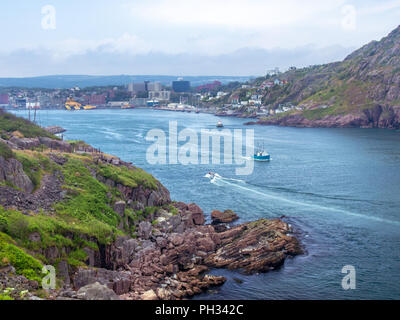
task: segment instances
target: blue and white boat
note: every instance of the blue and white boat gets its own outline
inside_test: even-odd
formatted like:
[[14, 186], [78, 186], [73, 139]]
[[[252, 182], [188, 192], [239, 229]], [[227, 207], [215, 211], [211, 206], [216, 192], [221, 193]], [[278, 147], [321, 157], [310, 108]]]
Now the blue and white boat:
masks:
[[265, 151], [264, 147], [262, 147], [257, 150], [254, 155], [253, 158], [255, 161], [267, 162], [271, 160], [271, 155]]
[[259, 152], [255, 153], [254, 158], [255, 161], [258, 161], [267, 162], [271, 160], [271, 156], [267, 152], [261, 151], [263, 152]]

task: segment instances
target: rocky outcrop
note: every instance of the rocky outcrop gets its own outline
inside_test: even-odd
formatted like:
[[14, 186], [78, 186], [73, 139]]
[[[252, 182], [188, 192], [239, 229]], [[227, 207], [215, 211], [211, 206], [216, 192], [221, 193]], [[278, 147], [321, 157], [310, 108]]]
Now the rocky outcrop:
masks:
[[129, 272], [120, 272], [103, 269], [100, 268], [96, 269], [87, 269], [79, 268], [75, 273], [72, 278], [73, 284], [75, 289], [78, 290], [84, 287], [95, 283], [99, 283], [114, 291], [116, 294], [121, 295], [130, 291], [131, 283], [131, 276]]
[[320, 119], [311, 120], [304, 117], [302, 113], [297, 113], [291, 114], [278, 118], [271, 118], [260, 120], [256, 122], [249, 122], [245, 125], [271, 125], [295, 127], [306, 127], [311, 128], [315, 127], [330, 128], [375, 128], [400, 129], [400, 106], [387, 106], [383, 107], [378, 105], [375, 107], [370, 109], [366, 109], [361, 112], [350, 113], [342, 115], [332, 115], [326, 116]]
[[225, 268], [242, 270], [248, 273], [267, 272], [281, 266], [288, 256], [294, 256], [302, 252], [299, 243], [296, 238], [292, 236], [290, 227], [284, 222], [280, 220], [262, 220], [251, 223], [246, 223], [218, 233], [212, 225], [198, 224], [204, 220], [204, 214], [199, 212], [199, 207], [193, 204], [175, 203], [175, 207], [179, 209], [179, 214], [172, 214], [160, 209], [156, 214], [157, 221], [162, 221], [154, 225], [143, 223], [138, 239], [130, 239], [126, 237], [119, 237], [115, 243], [106, 249], [106, 265], [115, 271], [100, 269], [93, 270], [81, 269], [73, 276], [73, 282], [76, 289], [91, 283], [99, 282], [112, 289], [124, 299], [132, 300], [141, 299], [149, 300], [160, 299], [166, 300], [173, 299], [181, 299], [198, 294], [211, 287], [221, 285], [227, 280], [223, 277], [212, 276], [206, 273], [212, 268]]
[[[35, 192], [31, 193], [34, 187], [32, 183], [22, 170], [22, 172], [18, 171], [19, 173], [16, 175], [17, 181], [11, 180], [13, 179], [6, 180], [18, 187], [17, 183], [21, 183], [19, 187], [21, 189], [25, 188], [25, 191], [14, 189], [16, 188], [4, 187], [0, 187], [0, 205], [9, 208], [16, 208], [23, 211], [32, 211], [37, 212], [41, 209], [52, 211], [54, 203], [62, 200], [64, 196], [62, 188], [62, 176], [59, 172], [53, 175], [44, 175], [42, 178], [41, 183]], [[1, 171], [4, 167], [0, 167], [0, 177], [1, 175]], [[1, 158], [0, 163], [1, 165]]]
[[260, 220], [258, 221], [244, 224], [233, 228], [225, 232], [217, 234], [221, 243], [216, 252], [208, 256], [204, 262], [208, 267], [235, 269], [244, 269], [246, 273], [263, 272], [267, 272], [281, 266], [287, 256], [294, 256], [302, 253], [300, 245], [296, 238], [290, 235], [291, 230], [287, 224], [280, 220]]
[[51, 149], [52, 150], [57, 150], [62, 152], [71, 153], [73, 150], [72, 145], [68, 143], [60, 140], [51, 139], [46, 137], [41, 137], [39, 138], [40, 144], [41, 144]]
[[100, 175], [96, 175], [96, 178], [101, 182], [108, 186], [117, 188], [126, 200], [132, 203], [138, 202], [142, 204], [143, 208], [148, 206], [152, 207], [157, 206], [162, 206], [171, 202], [169, 190], [164, 187], [161, 183], [157, 182], [157, 189], [153, 190], [140, 185], [138, 187], [134, 188], [120, 184], [111, 179], [107, 179]]
[[14, 149], [27, 150], [38, 148], [42, 145], [53, 150], [70, 153], [73, 151], [71, 144], [63, 141], [46, 137], [27, 138], [23, 138], [15, 136], [12, 136], [8, 141], [9, 145]]
[[215, 210], [211, 213], [211, 217], [213, 224], [230, 223], [235, 221], [239, 219], [239, 217], [231, 210], [226, 210], [223, 212], [216, 210]]
[[7, 182], [16, 187], [20, 189], [26, 193], [30, 193], [34, 190], [34, 186], [32, 182], [29, 178], [24, 172], [22, 164], [14, 158], [10, 158], [9, 160], [5, 160], [1, 155], [0, 157], [0, 182]]

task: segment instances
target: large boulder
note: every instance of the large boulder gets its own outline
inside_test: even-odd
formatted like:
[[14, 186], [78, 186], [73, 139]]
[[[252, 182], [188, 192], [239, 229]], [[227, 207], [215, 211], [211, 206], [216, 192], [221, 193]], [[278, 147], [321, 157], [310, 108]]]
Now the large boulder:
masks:
[[188, 210], [192, 215], [193, 221], [195, 225], [202, 225], [205, 223], [205, 219], [203, 211], [199, 206], [193, 203], [188, 205]]
[[236, 213], [231, 210], [226, 210], [223, 212], [216, 210], [214, 210], [211, 215], [211, 218], [213, 222], [213, 224], [228, 223], [234, 222], [235, 221], [239, 219], [239, 218], [236, 214]]
[[94, 283], [86, 286], [79, 289], [77, 293], [77, 297], [82, 300], [120, 300], [120, 299], [113, 290], [109, 289], [106, 285], [102, 285], [98, 282]]
[[77, 272], [73, 275], [73, 284], [76, 290], [98, 282], [99, 284], [103, 285], [112, 290], [119, 295], [129, 292], [131, 284], [130, 274], [126, 272], [121, 272], [108, 270], [104, 269], [87, 269], [79, 268]]
[[21, 163], [15, 159], [11, 158], [12, 159], [6, 160], [0, 156], [0, 181], [6, 181], [19, 188], [26, 193], [30, 193], [34, 190], [34, 186], [32, 182], [29, 178], [24, 172], [23, 167]]

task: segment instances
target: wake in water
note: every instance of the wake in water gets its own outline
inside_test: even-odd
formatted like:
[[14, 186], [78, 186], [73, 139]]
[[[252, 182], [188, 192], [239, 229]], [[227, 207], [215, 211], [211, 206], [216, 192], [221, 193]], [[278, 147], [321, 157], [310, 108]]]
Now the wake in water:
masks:
[[214, 173], [210, 173], [206, 175], [205, 174], [205, 178], [209, 178], [211, 183], [218, 186], [223, 187], [232, 187], [246, 192], [246, 194], [255, 194], [267, 199], [271, 200], [275, 200], [279, 202], [283, 202], [298, 207], [298, 206], [311, 208], [323, 211], [336, 212], [344, 214], [350, 216], [362, 218], [378, 222], [382, 222], [391, 224], [400, 225], [400, 222], [362, 214], [356, 213], [341, 209], [323, 206], [316, 204], [293, 200], [280, 196], [268, 193], [262, 192], [253, 187], [243, 180], [228, 178], [223, 177], [218, 174]]

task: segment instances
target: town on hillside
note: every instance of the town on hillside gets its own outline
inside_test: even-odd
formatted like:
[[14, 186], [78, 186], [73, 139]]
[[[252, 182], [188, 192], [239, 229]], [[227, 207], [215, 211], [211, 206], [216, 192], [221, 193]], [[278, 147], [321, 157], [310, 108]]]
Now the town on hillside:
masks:
[[180, 78], [167, 85], [160, 82], [132, 82], [122, 86], [101, 86], [81, 88], [77, 86], [67, 89], [22, 88], [20, 87], [0, 88], [0, 108], [18, 110], [56, 109], [71, 111], [84, 111], [98, 109], [118, 109], [151, 108], [165, 110], [187, 112], [202, 112], [211, 113], [221, 116], [234, 116], [246, 118], [262, 118], [294, 110], [301, 110], [301, 108], [290, 103], [274, 105], [265, 103], [265, 96], [276, 88], [281, 88], [288, 85], [290, 81], [280, 78], [281, 72], [277, 68], [266, 72], [266, 76], [249, 80], [245, 83], [237, 82], [232, 82], [225, 84], [219, 81], [215, 81], [194, 87], [191, 82]]

